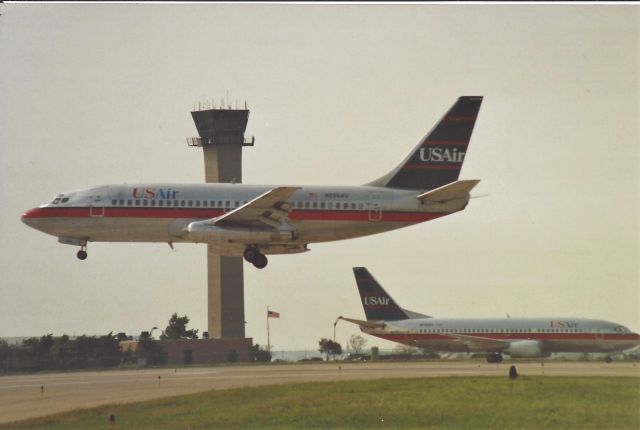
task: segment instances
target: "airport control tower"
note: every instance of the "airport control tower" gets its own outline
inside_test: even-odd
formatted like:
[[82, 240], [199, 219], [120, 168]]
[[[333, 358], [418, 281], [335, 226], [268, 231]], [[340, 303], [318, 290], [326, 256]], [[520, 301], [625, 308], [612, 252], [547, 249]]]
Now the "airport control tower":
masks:
[[[250, 113], [245, 104], [245, 109], [232, 109], [226, 106], [218, 108], [199, 108], [191, 112], [199, 137], [187, 138], [188, 146], [201, 147], [203, 151], [205, 168], [205, 183], [228, 182], [240, 183], [242, 179], [242, 147], [254, 145], [254, 137], [246, 138], [244, 134]], [[226, 257], [218, 255], [209, 244], [207, 250], [208, 274], [208, 329], [210, 338], [227, 339], [245, 337], [243, 257]]]

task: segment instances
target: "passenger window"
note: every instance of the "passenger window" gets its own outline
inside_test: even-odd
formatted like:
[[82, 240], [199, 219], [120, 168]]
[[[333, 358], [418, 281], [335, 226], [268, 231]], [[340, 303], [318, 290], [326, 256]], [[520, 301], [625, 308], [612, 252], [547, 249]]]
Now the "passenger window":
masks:
[[320, 208], [323, 209], [325, 208], [325, 202], [321, 202], [320, 204]]
[[235, 201], [235, 207], [239, 207], [239, 201]]
[[358, 209], [361, 210], [362, 210], [364, 206], [363, 203], [358, 203]]
[[117, 200], [112, 200], [112, 206], [116, 206], [117, 204]]
[[164, 202], [163, 200], [159, 200], [158, 203], [159, 206], [164, 206]]
[[310, 208], [310, 202], [306, 202], [304, 203], [305, 207], [306, 208]]
[[225, 205], [226, 207], [230, 207], [231, 205], [231, 203], [228, 199], [226, 202], [225, 200]]
[[140, 206], [140, 200], [138, 199], [135, 200], [135, 205], [138, 206]]
[[127, 205], [130, 206], [132, 205], [132, 200], [127, 200]]
[[328, 209], [332, 209], [333, 208], [333, 204], [332, 202], [328, 202]]
[[181, 200], [181, 202], [180, 206], [184, 207], [186, 203], [186, 202], [185, 200]]
[[143, 200], [143, 206], [148, 206], [148, 200], [144, 199]]
[[202, 201], [202, 205], [203, 207], [207, 207], [208, 203], [206, 200], [204, 201]]
[[195, 203], [195, 205], [196, 207], [200, 207], [200, 201], [196, 200]]
[[318, 207], [318, 203], [317, 202], [313, 202], [313, 208], [316, 209]]
[[191, 207], [193, 206], [193, 201], [191, 200], [188, 201], [188, 206]]
[[[124, 201], [122, 198], [119, 202], [120, 205], [123, 206], [124, 206]], [[63, 198], [63, 202], [64, 204], [64, 200]]]
[[351, 209], [356, 209], [356, 204], [355, 203], [351, 203]]
[[151, 205], [152, 206], [156, 206], [156, 200], [152, 200], [150, 201]]

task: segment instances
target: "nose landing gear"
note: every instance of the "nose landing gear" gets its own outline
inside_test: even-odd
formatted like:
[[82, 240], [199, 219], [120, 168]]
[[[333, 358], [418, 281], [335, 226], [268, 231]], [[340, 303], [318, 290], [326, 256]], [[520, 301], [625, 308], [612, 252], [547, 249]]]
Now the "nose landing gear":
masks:
[[86, 251], [86, 245], [82, 245], [80, 249], [77, 253], [77, 258], [81, 260], [85, 260], [88, 256], [88, 255]]
[[253, 264], [256, 268], [261, 269], [267, 266], [268, 262], [267, 257], [263, 254], [254, 246], [250, 246], [245, 249], [243, 256], [245, 260]]

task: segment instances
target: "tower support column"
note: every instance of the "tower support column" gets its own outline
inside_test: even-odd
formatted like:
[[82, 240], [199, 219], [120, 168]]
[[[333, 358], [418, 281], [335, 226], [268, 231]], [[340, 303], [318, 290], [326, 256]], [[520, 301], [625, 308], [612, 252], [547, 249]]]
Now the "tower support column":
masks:
[[[249, 110], [209, 109], [191, 112], [193, 119], [200, 136], [188, 139], [189, 146], [202, 147], [205, 167], [205, 182], [210, 183], [229, 182], [242, 183], [242, 147], [252, 146], [254, 142], [253, 138], [245, 139], [244, 134], [248, 120]], [[212, 246], [207, 245], [208, 319], [209, 337], [219, 339], [245, 338], [243, 257], [228, 257], [219, 255]]]

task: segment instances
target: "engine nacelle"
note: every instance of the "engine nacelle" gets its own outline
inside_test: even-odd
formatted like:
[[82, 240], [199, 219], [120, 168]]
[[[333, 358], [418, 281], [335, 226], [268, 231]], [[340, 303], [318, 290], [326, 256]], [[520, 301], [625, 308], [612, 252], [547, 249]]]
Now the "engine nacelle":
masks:
[[538, 341], [534, 340], [523, 340], [519, 341], [511, 342], [508, 349], [504, 351], [504, 352], [509, 354], [512, 358], [535, 358], [544, 356], [543, 347], [542, 343]]
[[258, 244], [279, 243], [291, 242], [294, 238], [294, 231], [251, 228], [244, 228], [234, 227], [230, 228], [217, 226], [198, 221], [189, 223], [187, 229], [189, 238], [194, 242], [199, 243], [219, 244], [228, 243]]

